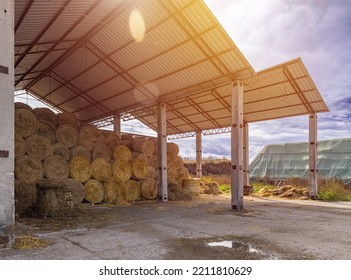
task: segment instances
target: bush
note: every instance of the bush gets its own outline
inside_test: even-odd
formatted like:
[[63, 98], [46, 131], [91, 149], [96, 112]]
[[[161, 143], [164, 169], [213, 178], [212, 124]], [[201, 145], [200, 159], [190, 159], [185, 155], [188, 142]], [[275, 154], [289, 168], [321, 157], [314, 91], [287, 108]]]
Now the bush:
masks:
[[317, 194], [318, 199], [328, 201], [351, 201], [351, 191], [345, 188], [342, 184], [338, 183], [331, 182], [320, 186], [319, 188], [318, 195]]

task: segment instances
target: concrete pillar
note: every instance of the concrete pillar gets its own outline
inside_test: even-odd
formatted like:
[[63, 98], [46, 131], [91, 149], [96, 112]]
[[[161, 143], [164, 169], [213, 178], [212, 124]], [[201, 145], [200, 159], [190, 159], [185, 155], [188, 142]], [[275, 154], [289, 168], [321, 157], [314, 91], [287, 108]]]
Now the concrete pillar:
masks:
[[161, 202], [165, 202], [168, 201], [168, 191], [167, 184], [168, 186], [167, 171], [167, 146], [166, 123], [166, 103], [159, 103], [158, 106], [158, 120], [157, 118], [158, 123], [157, 127], [158, 133], [157, 145], [158, 165], [159, 178], [158, 179], [158, 197]]
[[8, 246], [12, 242], [14, 225], [14, 137], [14, 1], [8, 0], [4, 0], [0, 2], [0, 91], [1, 100], [0, 105], [0, 129], [1, 133], [0, 140], [0, 248]]
[[202, 178], [202, 133], [203, 132], [199, 131], [197, 132], [196, 133], [196, 177], [198, 178]]
[[239, 211], [243, 210], [243, 83], [240, 81], [234, 81], [232, 84], [232, 89], [231, 122], [232, 122], [231, 129], [231, 163], [232, 167], [231, 172], [231, 197], [232, 209]]
[[115, 133], [120, 137], [121, 135], [121, 120], [119, 115], [115, 115], [114, 117], [113, 124], [113, 128]]
[[312, 113], [309, 117], [309, 171], [310, 169], [309, 175], [310, 193], [310, 197], [311, 199], [315, 199], [317, 198], [318, 188], [318, 183], [317, 178], [318, 180], [317, 171], [317, 115]]
[[246, 123], [244, 123], [243, 128], [243, 185], [245, 186], [249, 186], [249, 125]]

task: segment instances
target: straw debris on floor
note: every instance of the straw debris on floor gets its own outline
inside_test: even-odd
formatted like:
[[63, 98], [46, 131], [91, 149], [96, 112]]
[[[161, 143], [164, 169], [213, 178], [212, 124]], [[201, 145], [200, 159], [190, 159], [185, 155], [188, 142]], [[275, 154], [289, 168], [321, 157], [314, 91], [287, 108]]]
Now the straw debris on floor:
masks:
[[38, 237], [31, 236], [29, 235], [27, 236], [19, 236], [15, 238], [13, 247], [16, 249], [26, 250], [29, 249], [40, 249], [45, 248], [51, 244], [52, 244], [52, 242], [48, 240], [43, 239], [39, 239]]

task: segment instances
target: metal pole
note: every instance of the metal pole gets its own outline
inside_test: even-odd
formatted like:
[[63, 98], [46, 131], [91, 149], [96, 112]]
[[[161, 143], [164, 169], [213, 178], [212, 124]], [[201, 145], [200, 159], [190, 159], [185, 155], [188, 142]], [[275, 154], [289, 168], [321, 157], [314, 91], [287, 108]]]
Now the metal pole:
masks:
[[202, 133], [201, 131], [197, 131], [196, 134], [196, 177], [198, 178], [202, 178]]
[[121, 120], [119, 115], [114, 115], [113, 126], [114, 131], [120, 138], [121, 134]]
[[318, 183], [317, 178], [318, 180], [317, 171], [317, 115], [312, 113], [309, 117], [309, 171], [310, 197], [311, 199], [315, 199], [317, 198], [318, 188]]
[[165, 202], [168, 201], [168, 190], [167, 185], [168, 187], [167, 176], [167, 146], [166, 123], [166, 103], [159, 103], [158, 106], [158, 120], [157, 118], [158, 124], [157, 128], [158, 130], [158, 143], [157, 147], [158, 155], [158, 170], [159, 174], [158, 185], [158, 197], [161, 202]]
[[244, 123], [243, 128], [243, 171], [243, 185], [245, 186], [249, 186], [249, 125], [246, 123]]

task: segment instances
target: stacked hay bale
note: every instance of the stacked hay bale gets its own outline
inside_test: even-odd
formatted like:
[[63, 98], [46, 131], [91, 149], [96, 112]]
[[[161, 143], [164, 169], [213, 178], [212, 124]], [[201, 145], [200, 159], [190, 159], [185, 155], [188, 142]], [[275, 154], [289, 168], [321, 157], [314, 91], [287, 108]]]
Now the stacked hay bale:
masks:
[[[61, 183], [72, 193], [72, 203], [77, 206], [84, 200], [91, 203], [106, 203], [124, 205], [142, 199], [156, 199], [158, 190], [157, 183], [158, 174], [156, 142], [154, 138], [135, 136], [123, 133], [120, 137], [112, 132], [100, 130], [93, 125], [81, 126], [75, 115], [67, 112], [56, 114], [48, 108], [36, 108], [32, 110], [28, 105], [16, 103], [15, 118], [15, 175], [18, 181], [19, 193], [25, 193], [22, 188], [28, 184], [32, 187], [43, 181]], [[182, 188], [183, 179], [189, 179], [189, 171], [184, 167], [184, 163], [179, 154], [179, 147], [174, 143], [167, 143], [168, 174], [172, 183]], [[21, 204], [26, 204], [20, 198]]]

